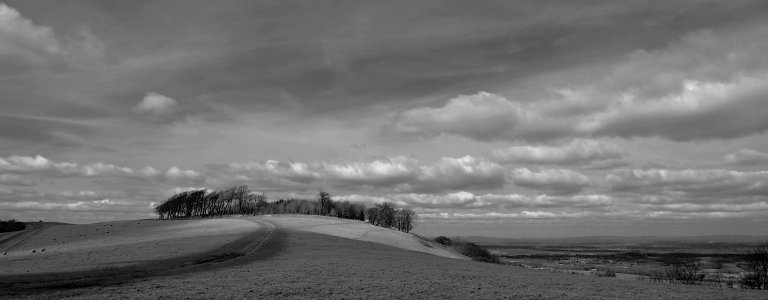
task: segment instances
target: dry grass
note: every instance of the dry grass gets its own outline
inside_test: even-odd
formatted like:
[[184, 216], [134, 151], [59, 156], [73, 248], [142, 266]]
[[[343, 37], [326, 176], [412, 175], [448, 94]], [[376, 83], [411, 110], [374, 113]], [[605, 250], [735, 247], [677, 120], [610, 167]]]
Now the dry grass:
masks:
[[[88, 270], [120, 267], [208, 252], [241, 238], [259, 228], [258, 224], [246, 220], [228, 219], [211, 219], [168, 222], [156, 220], [126, 221], [101, 223], [82, 225], [69, 225], [47, 226], [29, 233], [23, 237], [0, 244], [0, 249], [7, 254], [0, 256], [0, 275], [4, 277], [23, 274], [34, 274]], [[206, 239], [201, 243], [200, 238]]]
[[600, 278], [566, 274], [558, 272], [529, 270], [517, 267], [446, 258], [419, 252], [401, 249], [370, 242], [327, 235], [297, 228], [282, 228], [278, 226], [274, 233], [257, 251], [245, 256], [203, 269], [160, 274], [152, 277], [129, 279], [102, 285], [95, 282], [88, 286], [66, 289], [13, 290], [14, 296], [6, 292], [9, 297], [57, 298], [70, 297], [91, 299], [134, 298], [194, 298], [291, 299], [317, 298], [350, 299], [372, 298], [433, 299], [531, 299], [548, 298], [643, 299], [653, 298], [674, 299], [710, 299], [714, 298], [755, 299], [768, 298], [764, 292], [747, 291], [643, 282], [624, 281], [613, 278]]

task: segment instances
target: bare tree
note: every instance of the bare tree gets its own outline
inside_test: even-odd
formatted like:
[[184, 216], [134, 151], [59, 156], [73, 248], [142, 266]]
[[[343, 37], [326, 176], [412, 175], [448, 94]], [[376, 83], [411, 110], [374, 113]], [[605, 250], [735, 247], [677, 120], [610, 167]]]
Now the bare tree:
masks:
[[370, 224], [377, 226], [379, 226], [380, 222], [380, 216], [378, 207], [371, 207], [367, 209], [366, 215]]
[[394, 204], [387, 202], [376, 205], [377, 209], [378, 217], [378, 226], [384, 227], [386, 228], [390, 228], [394, 226], [395, 212], [395, 208]]
[[416, 215], [414, 211], [410, 209], [402, 209], [396, 210], [394, 223], [395, 228], [401, 231], [408, 233], [413, 230], [414, 224], [416, 220]]
[[318, 194], [319, 214], [322, 215], [329, 215], [331, 211], [333, 208], [333, 202], [331, 198], [330, 194], [322, 190], [320, 190]]
[[745, 258], [747, 265], [747, 272], [741, 279], [741, 284], [743, 288], [763, 290], [768, 290], [768, 241], [755, 246], [746, 256]]
[[693, 285], [702, 283], [705, 276], [702, 272], [701, 274], [702, 268], [698, 262], [690, 261], [686, 263], [678, 263], [670, 265], [666, 270], [666, 276], [670, 283], [678, 283], [689, 284]]

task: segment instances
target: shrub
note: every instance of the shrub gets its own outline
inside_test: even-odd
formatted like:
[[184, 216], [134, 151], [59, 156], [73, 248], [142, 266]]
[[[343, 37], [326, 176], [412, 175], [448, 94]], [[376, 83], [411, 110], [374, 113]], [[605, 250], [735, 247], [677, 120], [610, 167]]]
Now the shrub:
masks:
[[678, 283], [689, 284], [693, 285], [702, 283], [705, 275], [701, 273], [702, 269], [700, 264], [696, 262], [689, 262], [687, 263], [679, 263], [670, 265], [666, 270], [666, 277], [670, 283]]
[[747, 264], [746, 269], [747, 271], [741, 279], [740, 283], [743, 288], [749, 289], [768, 290], [768, 241], [755, 246], [746, 256], [745, 259]]
[[439, 236], [435, 238], [434, 237], [434, 241], [445, 246], [451, 246], [452, 242], [450, 238], [443, 236]]
[[616, 277], [616, 272], [612, 269], [608, 268], [610, 269], [606, 269], [604, 272], [600, 273], [597, 273], [597, 276], [600, 277]]
[[476, 261], [492, 263], [499, 264], [500, 262], [499, 257], [491, 253], [483, 247], [473, 243], [464, 241], [458, 240], [451, 241], [450, 239], [446, 238], [449, 242], [451, 247], [461, 254], [471, 258]]

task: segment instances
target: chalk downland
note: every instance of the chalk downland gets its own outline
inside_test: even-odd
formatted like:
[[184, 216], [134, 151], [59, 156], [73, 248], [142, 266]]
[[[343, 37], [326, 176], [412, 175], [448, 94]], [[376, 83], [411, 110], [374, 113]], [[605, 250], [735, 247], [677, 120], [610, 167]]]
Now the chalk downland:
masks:
[[270, 216], [265, 216], [265, 220], [275, 223], [281, 227], [290, 230], [310, 232], [356, 240], [370, 242], [407, 250], [426, 253], [442, 257], [466, 260], [471, 259], [456, 252], [437, 243], [423, 239], [415, 235], [395, 230], [374, 226], [366, 222], [353, 220], [318, 216], [292, 215], [274, 215]]

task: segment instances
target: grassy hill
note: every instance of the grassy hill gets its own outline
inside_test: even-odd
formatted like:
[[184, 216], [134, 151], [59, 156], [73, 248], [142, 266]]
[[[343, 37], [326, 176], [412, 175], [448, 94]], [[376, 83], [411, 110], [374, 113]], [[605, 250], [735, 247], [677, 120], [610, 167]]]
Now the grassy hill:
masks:
[[[665, 284], [583, 276], [547, 271], [532, 270], [506, 265], [498, 265], [440, 256], [422, 250], [431, 248], [405, 235], [390, 236], [380, 228], [362, 223], [345, 223], [333, 218], [289, 216], [225, 219], [251, 221], [257, 223], [234, 241], [261, 231], [262, 240], [254, 248], [248, 248], [240, 255], [207, 261], [189, 261], [163, 269], [150, 269], [144, 273], [132, 268], [130, 274], [90, 272], [90, 276], [73, 281], [40, 273], [24, 282], [16, 281], [0, 268], [0, 296], [14, 298], [22, 297], [49, 298], [72, 297], [90, 299], [121, 297], [156, 298], [271, 298], [290, 299], [313, 298], [408, 298], [458, 299], [517, 298], [583, 298], [638, 299], [655, 298], [674, 299], [707, 298], [759, 299], [768, 297], [764, 292]], [[211, 242], [211, 235], [206, 235], [206, 229], [226, 227], [201, 223], [207, 220], [161, 222], [159, 227], [180, 225], [184, 228], [196, 228], [199, 237], [187, 236], [180, 240], [185, 250], [199, 244], [202, 248]], [[223, 247], [202, 251], [212, 255]], [[27, 240], [47, 234], [44, 229]], [[416, 241], [420, 247], [413, 246], [409, 241]], [[185, 254], [193, 259], [196, 252]], [[228, 244], [220, 241], [219, 246]], [[0, 261], [4, 267], [7, 261]]]

